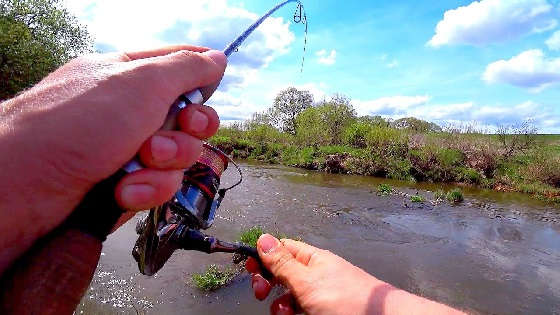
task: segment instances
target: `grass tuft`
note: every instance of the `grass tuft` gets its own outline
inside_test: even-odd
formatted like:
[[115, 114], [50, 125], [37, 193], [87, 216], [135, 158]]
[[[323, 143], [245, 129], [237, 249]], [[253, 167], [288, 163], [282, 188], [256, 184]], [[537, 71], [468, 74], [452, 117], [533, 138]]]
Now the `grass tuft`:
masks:
[[386, 196], [391, 194], [393, 190], [392, 186], [387, 184], [379, 184], [377, 190], [380, 195]]
[[200, 290], [208, 292], [216, 290], [229, 284], [233, 280], [237, 273], [235, 269], [230, 267], [219, 266], [212, 263], [203, 273], [196, 273], [192, 275], [192, 280], [195, 286]]
[[421, 195], [414, 195], [410, 196], [410, 201], [412, 202], [421, 203], [419, 202], [424, 202], [425, 200], [425, 198]]
[[258, 226], [255, 226], [243, 231], [242, 231], [239, 237], [239, 241], [243, 243], [251, 246], [256, 247], [257, 241], [258, 239], [264, 232], [262, 228]]
[[462, 191], [458, 189], [453, 189], [455, 190], [452, 190], [447, 193], [446, 198], [449, 202], [454, 203], [459, 203], [463, 201], [464, 199]]

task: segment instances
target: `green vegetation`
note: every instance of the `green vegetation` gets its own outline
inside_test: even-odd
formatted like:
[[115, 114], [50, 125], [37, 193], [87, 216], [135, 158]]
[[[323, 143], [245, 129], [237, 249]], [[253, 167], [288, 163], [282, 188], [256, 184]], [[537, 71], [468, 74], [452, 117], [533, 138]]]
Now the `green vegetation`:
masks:
[[76, 18], [63, 8], [63, 1], [57, 0], [0, 0], [0, 100], [8, 98], [40, 81], [45, 76], [72, 58], [83, 53], [91, 51], [92, 42], [86, 29], [78, 23]]
[[438, 191], [434, 192], [434, 196], [435, 200], [437, 200], [442, 201], [446, 199], [446, 193], [442, 190], [436, 190]]
[[425, 200], [425, 198], [421, 195], [414, 195], [410, 196], [410, 201], [413, 202], [418, 202], [416, 203], [424, 202]]
[[[305, 92], [291, 89], [289, 94], [281, 94], [283, 99], [293, 100], [299, 98], [306, 100], [304, 106], [289, 107], [290, 101], [282, 103], [284, 107], [280, 108], [276, 105], [263, 113], [257, 113], [249, 120], [224, 127], [209, 141], [236, 158], [250, 159], [333, 173], [354, 174], [413, 181], [462, 183], [502, 191], [517, 191], [527, 193], [541, 199], [557, 202], [560, 198], [560, 135], [537, 135], [534, 127], [527, 123], [499, 128], [496, 134], [487, 134], [470, 125], [441, 127], [412, 117], [391, 121], [378, 116], [357, 116], [348, 98], [338, 95], [309, 106], [309, 98]], [[288, 114], [281, 116], [296, 119], [280, 123], [274, 117], [280, 110]], [[287, 129], [283, 125], [294, 126]]]
[[237, 274], [236, 268], [230, 267], [225, 267], [212, 264], [202, 273], [196, 273], [192, 275], [192, 281], [195, 286], [200, 290], [208, 292], [216, 290], [230, 283], [234, 278]]
[[458, 189], [455, 189], [450, 191], [446, 194], [446, 198], [449, 202], [454, 203], [458, 203], [463, 201], [464, 199], [462, 191]]
[[389, 195], [391, 194], [393, 190], [392, 186], [391, 186], [387, 184], [379, 184], [377, 190], [380, 195], [385, 195], [383, 196]]
[[264, 232], [262, 228], [258, 226], [255, 226], [251, 228], [243, 231], [242, 231], [239, 237], [239, 241], [243, 243], [251, 246], [256, 247], [257, 241], [258, 239]]

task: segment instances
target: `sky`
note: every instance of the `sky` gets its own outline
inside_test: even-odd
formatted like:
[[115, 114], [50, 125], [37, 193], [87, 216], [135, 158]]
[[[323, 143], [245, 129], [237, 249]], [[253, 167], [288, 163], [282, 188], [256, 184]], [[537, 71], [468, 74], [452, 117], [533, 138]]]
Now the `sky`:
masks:
[[[247, 119], [253, 113], [270, 107], [276, 94], [281, 90], [291, 86], [312, 92], [317, 103], [337, 92], [349, 96], [358, 115], [379, 115], [394, 119], [411, 116], [442, 124], [474, 123], [488, 127], [513, 124], [530, 119], [542, 133], [560, 133], [560, 0], [435, 0], [427, 1], [393, 0], [362, 1], [354, 0], [304, 0], [309, 27], [303, 72], [300, 71], [304, 49], [304, 26], [293, 21], [296, 4], [289, 4], [267, 20], [229, 60], [228, 68], [219, 89], [208, 103], [217, 110], [223, 122]], [[257, 18], [275, 5], [275, 0], [161, 0], [157, 1], [129, 0], [66, 0], [66, 5], [88, 29], [95, 39], [95, 49], [101, 52], [141, 50], [171, 44], [188, 43], [222, 49]]]

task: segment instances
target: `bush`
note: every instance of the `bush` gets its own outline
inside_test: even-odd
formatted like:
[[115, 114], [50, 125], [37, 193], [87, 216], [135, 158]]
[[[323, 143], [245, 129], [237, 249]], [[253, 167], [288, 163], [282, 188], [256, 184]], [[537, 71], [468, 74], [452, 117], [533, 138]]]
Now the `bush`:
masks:
[[410, 201], [413, 202], [424, 202], [425, 200], [425, 198], [421, 195], [414, 195], [410, 196]]
[[463, 201], [464, 199], [462, 191], [458, 189], [455, 189], [450, 191], [446, 194], [446, 198], [449, 202], [454, 203], [458, 203]]
[[280, 157], [284, 164], [291, 166], [300, 167], [308, 169], [316, 169], [317, 167], [314, 160], [314, 156], [315, 152], [314, 148], [310, 147], [301, 149], [293, 146], [287, 148], [283, 150]]
[[367, 135], [374, 127], [374, 126], [368, 123], [362, 122], [354, 122], [347, 127], [344, 131], [343, 138], [344, 143], [358, 148], [365, 148], [367, 145], [366, 139]]
[[212, 264], [202, 273], [196, 273], [192, 275], [192, 280], [195, 286], [199, 289], [203, 291], [213, 291], [225, 286], [231, 282], [234, 278], [237, 273], [235, 269], [227, 267], [219, 266]]

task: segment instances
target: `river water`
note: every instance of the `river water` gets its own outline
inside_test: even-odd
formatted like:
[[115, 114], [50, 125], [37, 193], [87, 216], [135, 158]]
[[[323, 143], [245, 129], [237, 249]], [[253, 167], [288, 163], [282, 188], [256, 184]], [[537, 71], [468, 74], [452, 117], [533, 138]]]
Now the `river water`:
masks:
[[[269, 231], [276, 231], [301, 238], [308, 243], [333, 251], [379, 278], [408, 291], [475, 313], [486, 314], [560, 314], [560, 210], [520, 194], [464, 188], [466, 201], [459, 205], [420, 203], [411, 203], [405, 194], [419, 194], [433, 200], [431, 191], [442, 187], [428, 184], [412, 184], [366, 177], [328, 174], [278, 166], [242, 164], [245, 177], [243, 184], [229, 193], [222, 204], [213, 227], [207, 232], [226, 240], [234, 240], [242, 230], [259, 224]], [[229, 286], [212, 293], [203, 293], [190, 284], [191, 273], [203, 271], [209, 263], [229, 264], [232, 256], [225, 254], [207, 254], [195, 252], [176, 252], [156, 276], [150, 277], [139, 274], [136, 263], [130, 254], [137, 235], [134, 231], [137, 217], [113, 233], [104, 244], [103, 254], [92, 283], [75, 314], [267, 314], [270, 300], [259, 302], [253, 298], [248, 274], [243, 273]], [[375, 189], [379, 183], [391, 184], [403, 193], [391, 196], [378, 196]], [[232, 173], [224, 176], [226, 182], [236, 179]]]

